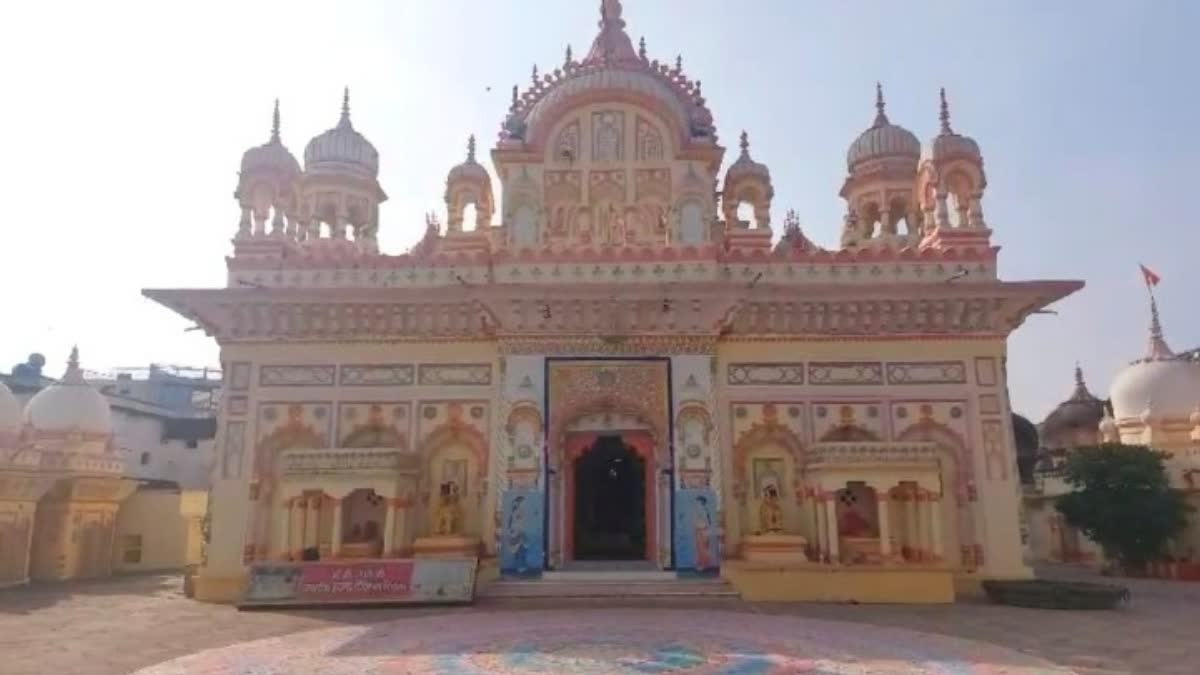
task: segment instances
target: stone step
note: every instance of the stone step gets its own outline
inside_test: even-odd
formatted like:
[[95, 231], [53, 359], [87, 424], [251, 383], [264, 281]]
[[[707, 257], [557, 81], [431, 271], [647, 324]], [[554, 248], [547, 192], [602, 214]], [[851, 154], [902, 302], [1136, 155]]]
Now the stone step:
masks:
[[671, 582], [679, 579], [674, 572], [655, 570], [642, 571], [638, 570], [555, 570], [542, 573], [542, 581], [585, 582], [608, 582], [612, 583], [653, 581], [662, 582]]
[[482, 597], [501, 598], [620, 598], [645, 597], [690, 597], [737, 598], [739, 593], [724, 579], [699, 579], [631, 580], [577, 579], [567, 575], [580, 574], [564, 572], [553, 578], [531, 579], [502, 579], [490, 583], [481, 592]]

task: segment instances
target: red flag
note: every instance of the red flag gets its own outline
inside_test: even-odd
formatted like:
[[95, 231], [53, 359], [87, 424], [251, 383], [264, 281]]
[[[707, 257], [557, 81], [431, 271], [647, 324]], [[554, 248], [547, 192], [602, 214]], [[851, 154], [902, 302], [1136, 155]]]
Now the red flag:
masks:
[[1148, 268], [1144, 265], [1138, 264], [1143, 275], [1146, 284], [1150, 287], [1156, 286], [1160, 283], [1161, 279], [1156, 273]]

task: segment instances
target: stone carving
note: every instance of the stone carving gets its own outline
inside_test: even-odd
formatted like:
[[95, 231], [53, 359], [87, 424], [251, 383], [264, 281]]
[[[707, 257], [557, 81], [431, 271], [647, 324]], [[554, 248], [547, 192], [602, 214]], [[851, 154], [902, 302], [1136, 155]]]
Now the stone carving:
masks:
[[418, 380], [420, 385], [427, 386], [484, 386], [492, 384], [492, 366], [488, 364], [420, 364], [418, 371]]
[[779, 489], [774, 483], [765, 487], [761, 497], [759, 512], [759, 526], [762, 533], [774, 534], [783, 532], [783, 512], [780, 502]]
[[564, 127], [559, 133], [555, 142], [552, 161], [559, 163], [572, 164], [580, 159], [580, 139], [581, 133], [580, 121], [576, 119]]
[[403, 386], [412, 385], [414, 381], [414, 367], [410, 364], [392, 364], [390, 365], [371, 365], [341, 366], [339, 377], [339, 384], [343, 386]]
[[800, 385], [804, 383], [804, 363], [735, 363], [728, 366], [727, 381], [729, 385]]
[[996, 359], [989, 357], [977, 357], [975, 360], [975, 365], [976, 383], [980, 386], [989, 387], [998, 385], [998, 373]]
[[251, 364], [247, 362], [233, 362], [230, 367], [229, 377], [230, 389], [233, 391], [244, 391], [249, 388], [250, 382]]
[[617, 162], [624, 160], [624, 113], [620, 111], [597, 111], [592, 114], [592, 160], [598, 162]]
[[898, 385], [925, 384], [965, 384], [967, 380], [966, 364], [961, 361], [943, 361], [941, 362], [904, 362], [887, 364], [887, 379], [889, 384]]
[[259, 374], [259, 385], [265, 387], [312, 386], [334, 386], [336, 367], [331, 365], [321, 365], [319, 366], [261, 366]]
[[889, 463], [906, 464], [936, 464], [942, 452], [936, 444], [930, 443], [839, 442], [825, 442], [816, 444], [809, 449], [807, 459], [810, 466], [829, 464], [885, 464]]
[[808, 365], [808, 378], [811, 385], [878, 385], [883, 384], [883, 364], [878, 362], [815, 362]]
[[420, 468], [420, 461], [418, 456], [393, 449], [378, 448], [373, 449], [315, 450], [289, 450], [282, 453], [279, 461], [281, 473], [285, 475], [310, 475], [360, 473], [378, 473], [392, 476], [397, 472], [416, 474]]
[[665, 153], [662, 135], [652, 123], [638, 115], [636, 123], [636, 159], [640, 161], [655, 161], [663, 159]]

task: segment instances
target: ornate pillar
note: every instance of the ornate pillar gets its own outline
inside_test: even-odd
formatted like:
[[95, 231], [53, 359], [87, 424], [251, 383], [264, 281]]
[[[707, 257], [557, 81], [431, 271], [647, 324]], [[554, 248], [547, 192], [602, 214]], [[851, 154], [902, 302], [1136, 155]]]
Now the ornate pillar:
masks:
[[814, 539], [816, 558], [818, 562], [823, 561], [826, 549], [824, 539], [824, 521], [822, 509], [822, 498], [820, 492], [813, 492], [811, 502], [813, 527], [812, 531]]
[[889, 490], [876, 488], [875, 491], [876, 495], [881, 558], [883, 562], [887, 562], [891, 559], [892, 549], [890, 518], [890, 497]]
[[389, 499], [386, 503], [386, 508], [385, 521], [383, 533], [383, 557], [388, 558], [395, 557], [395, 534], [396, 512], [398, 505], [398, 499]]
[[275, 559], [286, 559], [289, 549], [291, 510], [291, 499], [280, 498], [272, 501], [271, 528], [271, 539], [270, 556]]
[[343, 498], [331, 498], [334, 504], [332, 528], [331, 541], [331, 554], [334, 559], [341, 557], [343, 526]]
[[319, 521], [321, 496], [311, 496], [307, 498], [307, 512], [305, 517], [304, 540], [303, 548], [313, 548], [318, 546], [319, 538]]
[[949, 229], [951, 225], [949, 217], [948, 203], [948, 194], [945, 188], [938, 188], [936, 195], [936, 215], [937, 227], [942, 228]]
[[238, 228], [237, 237], [238, 239], [251, 237], [251, 214], [249, 206], [243, 205], [241, 208], [241, 215]]
[[906, 490], [903, 496], [905, 519], [905, 529], [904, 544], [909, 548], [913, 558], [919, 560], [923, 557], [921, 548], [918, 511], [918, 493], [916, 488]]
[[896, 221], [893, 219], [891, 210], [886, 208], [881, 210], [880, 214], [881, 222], [880, 230], [882, 235], [895, 235], [897, 232]]
[[[825, 512], [827, 547], [828, 556], [830, 561], [835, 564], [839, 562], [840, 556], [840, 537], [839, 528], [836, 511], [836, 493], [830, 493], [825, 493], [823, 501]], [[830, 499], [830, 494], [834, 497]]]
[[977, 230], [981, 230], [986, 229], [981, 202], [983, 194], [982, 192], [976, 192], [971, 194], [969, 202], [968, 221], [971, 228]]
[[289, 510], [289, 526], [288, 551], [295, 561], [300, 559], [304, 548], [305, 522], [305, 498], [300, 495], [289, 500], [288, 506]]
[[931, 493], [927, 501], [929, 505], [929, 523], [932, 555], [935, 561], [940, 561], [943, 557], [943, 547], [941, 529], [942, 510], [940, 496]]

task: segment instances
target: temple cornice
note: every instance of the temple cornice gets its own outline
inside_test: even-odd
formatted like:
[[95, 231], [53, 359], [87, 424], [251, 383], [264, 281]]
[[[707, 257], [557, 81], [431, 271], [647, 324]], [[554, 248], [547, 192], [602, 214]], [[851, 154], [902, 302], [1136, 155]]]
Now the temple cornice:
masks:
[[737, 282], [615, 286], [607, 284], [540, 285], [530, 284], [493, 284], [437, 289], [290, 289], [248, 288], [196, 290], [147, 290], [144, 294], [190, 319], [212, 336], [224, 341], [288, 340], [307, 341], [351, 341], [453, 339], [510, 339], [581, 336], [606, 344], [636, 336], [889, 337], [944, 335], [1005, 336], [1027, 317], [1078, 289], [1083, 284], [1071, 281], [1007, 282], [790, 286]]

